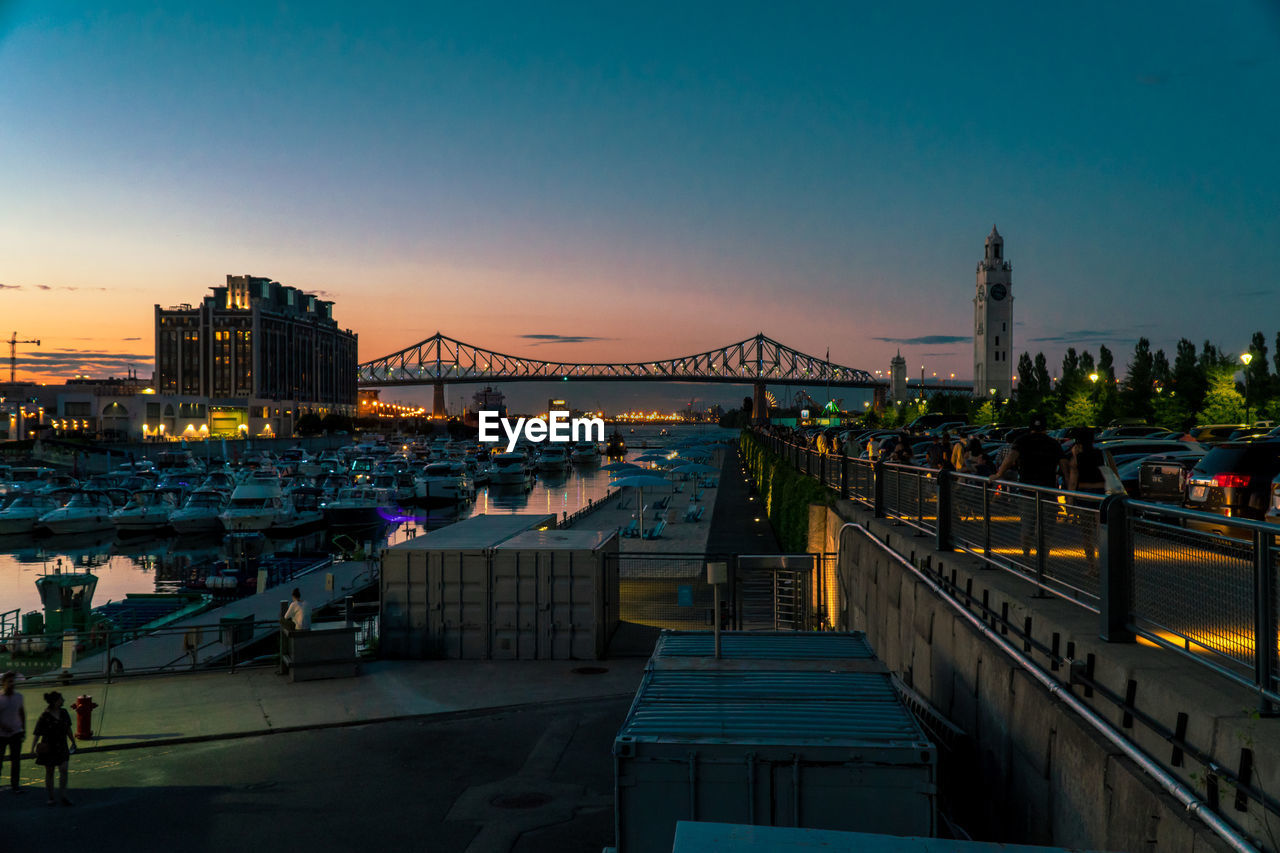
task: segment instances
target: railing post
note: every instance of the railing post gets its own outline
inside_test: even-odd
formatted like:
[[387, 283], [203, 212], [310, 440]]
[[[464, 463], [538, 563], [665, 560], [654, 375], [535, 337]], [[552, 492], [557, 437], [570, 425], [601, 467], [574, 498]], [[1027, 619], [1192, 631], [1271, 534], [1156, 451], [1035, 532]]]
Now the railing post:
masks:
[[840, 457], [841, 461], [840, 483], [839, 494], [841, 499], [849, 499], [848, 480], [849, 457], [843, 455]]
[[1041, 598], [1049, 597], [1045, 589], [1045, 579], [1047, 560], [1045, 544], [1046, 538], [1044, 526], [1044, 506], [1043, 493], [1038, 490], [1034, 492], [1034, 529], [1036, 553], [1036, 589], [1032, 597]]
[[991, 548], [991, 485], [989, 480], [984, 478], [982, 482], [983, 541], [984, 568], [990, 568]]
[[1099, 551], [1100, 577], [1100, 636], [1105, 642], [1122, 643], [1134, 642], [1135, 636], [1129, 625], [1132, 608], [1132, 547], [1128, 533], [1128, 509], [1126, 500], [1121, 496], [1108, 496], [1099, 507], [1101, 538]]
[[944, 469], [939, 471], [936, 478], [937, 487], [936, 534], [936, 549], [940, 551], [952, 551], [952, 473]]
[[[1257, 530], [1254, 535], [1255, 565], [1255, 681], [1262, 691], [1275, 691], [1277, 637], [1280, 629], [1277, 622], [1274, 535], [1264, 530]], [[1259, 699], [1259, 710], [1262, 715], [1273, 716], [1280, 712], [1280, 708], [1263, 694]]]
[[884, 483], [885, 465], [884, 461], [879, 459], [874, 462], [872, 473], [873, 479], [873, 513], [876, 518], [885, 518], [884, 495]]
[[112, 631], [106, 631], [104, 662], [105, 670], [105, 680], [107, 684], [111, 684], [111, 639]]

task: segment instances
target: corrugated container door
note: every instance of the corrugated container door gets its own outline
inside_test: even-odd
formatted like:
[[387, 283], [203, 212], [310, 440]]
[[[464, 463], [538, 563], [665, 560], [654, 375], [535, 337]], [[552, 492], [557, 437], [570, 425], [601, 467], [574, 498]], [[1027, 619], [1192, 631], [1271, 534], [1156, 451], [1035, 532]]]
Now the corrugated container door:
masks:
[[540, 582], [539, 561], [537, 552], [511, 551], [496, 551], [492, 558], [493, 592], [492, 597], [493, 619], [493, 638], [492, 657], [496, 659], [531, 659], [538, 655], [537, 631]]
[[404, 553], [385, 561], [382, 568], [381, 645], [382, 653], [389, 657], [412, 658], [423, 658], [431, 655], [428, 631], [428, 586], [427, 557], [426, 553]]

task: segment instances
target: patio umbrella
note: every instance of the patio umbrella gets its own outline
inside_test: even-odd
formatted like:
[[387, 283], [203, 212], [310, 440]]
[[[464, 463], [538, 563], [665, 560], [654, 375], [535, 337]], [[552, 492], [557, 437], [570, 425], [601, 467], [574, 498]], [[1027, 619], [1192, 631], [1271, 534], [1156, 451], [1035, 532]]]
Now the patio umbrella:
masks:
[[666, 460], [668, 458], [665, 454], [651, 453], [646, 453], [632, 460], [638, 462], [658, 462]]
[[637, 488], [637, 511], [639, 515], [639, 532], [643, 539], [644, 521], [643, 487], [671, 487], [671, 483], [665, 478], [647, 474], [637, 474], [616, 480], [613, 484], [619, 488], [632, 487]]
[[622, 470], [640, 470], [641, 467], [628, 462], [618, 461], [600, 467], [600, 470], [611, 472]]
[[623, 477], [644, 472], [646, 469], [641, 466], [630, 463], [625, 463], [615, 468], [609, 472], [611, 478]]
[[695, 475], [695, 487], [699, 482], [699, 478], [701, 474], [710, 474], [718, 472], [719, 469], [709, 465], [693, 462], [689, 462], [678, 466], [672, 469], [670, 473], [691, 474]]

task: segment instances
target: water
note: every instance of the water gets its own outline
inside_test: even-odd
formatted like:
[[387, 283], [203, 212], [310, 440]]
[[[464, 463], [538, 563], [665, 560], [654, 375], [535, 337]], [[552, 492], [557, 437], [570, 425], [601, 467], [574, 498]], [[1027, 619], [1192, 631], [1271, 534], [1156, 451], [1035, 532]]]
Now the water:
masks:
[[[99, 579], [93, 602], [95, 606], [124, 598], [127, 593], [166, 591], [180, 586], [186, 569], [194, 563], [227, 556], [220, 537], [118, 540], [111, 532], [35, 539], [22, 536], [0, 536], [0, 613], [41, 609], [34, 580], [60, 563], [66, 571], [92, 571]], [[389, 525], [375, 545], [397, 544], [431, 529], [478, 514], [546, 513], [561, 518], [606, 495], [610, 479], [599, 466], [575, 467], [569, 473], [550, 478], [540, 474], [530, 492], [513, 486], [480, 486], [475, 503], [458, 511], [409, 508]], [[636, 426], [633, 434], [628, 427], [620, 428], [629, 445], [627, 460], [647, 452], [633, 446], [642, 440], [652, 447], [692, 435], [733, 436], [737, 433], [712, 426], [668, 426], [669, 436], [662, 437], [661, 428]], [[286, 553], [328, 550], [329, 533], [322, 531], [294, 539], [267, 541], [267, 552]]]

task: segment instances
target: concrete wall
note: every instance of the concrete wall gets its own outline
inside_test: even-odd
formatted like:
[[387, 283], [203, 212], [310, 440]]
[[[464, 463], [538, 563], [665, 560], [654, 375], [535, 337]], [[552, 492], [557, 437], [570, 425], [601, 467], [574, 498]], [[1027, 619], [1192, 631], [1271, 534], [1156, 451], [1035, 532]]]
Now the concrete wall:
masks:
[[[872, 519], [870, 511], [841, 500], [811, 532], [811, 540], [827, 551], [839, 551], [846, 627], [865, 630], [882, 659], [939, 711], [972, 737], [977, 755], [961, 769], [974, 831], [991, 840], [1126, 851], [1202, 851], [1226, 849], [1213, 833], [1018, 666], [913, 573], [893, 561], [859, 531], [847, 530], [837, 542], [837, 531], [845, 521], [860, 521], [907, 560], [971, 591], [999, 614], [1007, 605], [1011, 624], [1021, 627], [1030, 616], [1032, 638], [1050, 648], [1055, 634], [1063, 654], [1073, 642], [1077, 661], [1095, 654], [1095, 679], [1123, 697], [1129, 680], [1136, 682], [1135, 706], [1172, 730], [1181, 711], [1189, 715], [1187, 742], [1212, 754], [1223, 767], [1238, 768], [1242, 746], [1253, 749], [1256, 782], [1272, 796], [1280, 794], [1280, 721], [1254, 717], [1255, 700], [1248, 690], [1169, 651], [1146, 645], [1106, 644], [1098, 639], [1097, 616], [1060, 600], [1032, 598], [1030, 584], [1004, 571], [981, 568], [981, 562], [968, 554], [935, 552], [932, 540], [907, 527]], [[1243, 812], [1234, 808], [1234, 791], [1223, 785], [1220, 813], [1270, 850], [1277, 849], [1280, 825], [1251, 800]], [[1125, 732], [1142, 748], [1166, 766], [1171, 760], [1171, 745], [1138, 723]], [[1206, 768], [1188, 760], [1174, 772], [1201, 793], [1205, 790]], [[1078, 684], [1073, 692], [1118, 725], [1123, 713], [1097, 694], [1090, 700]], [[1048, 655], [1032, 652], [1036, 662], [1049, 669]]]

